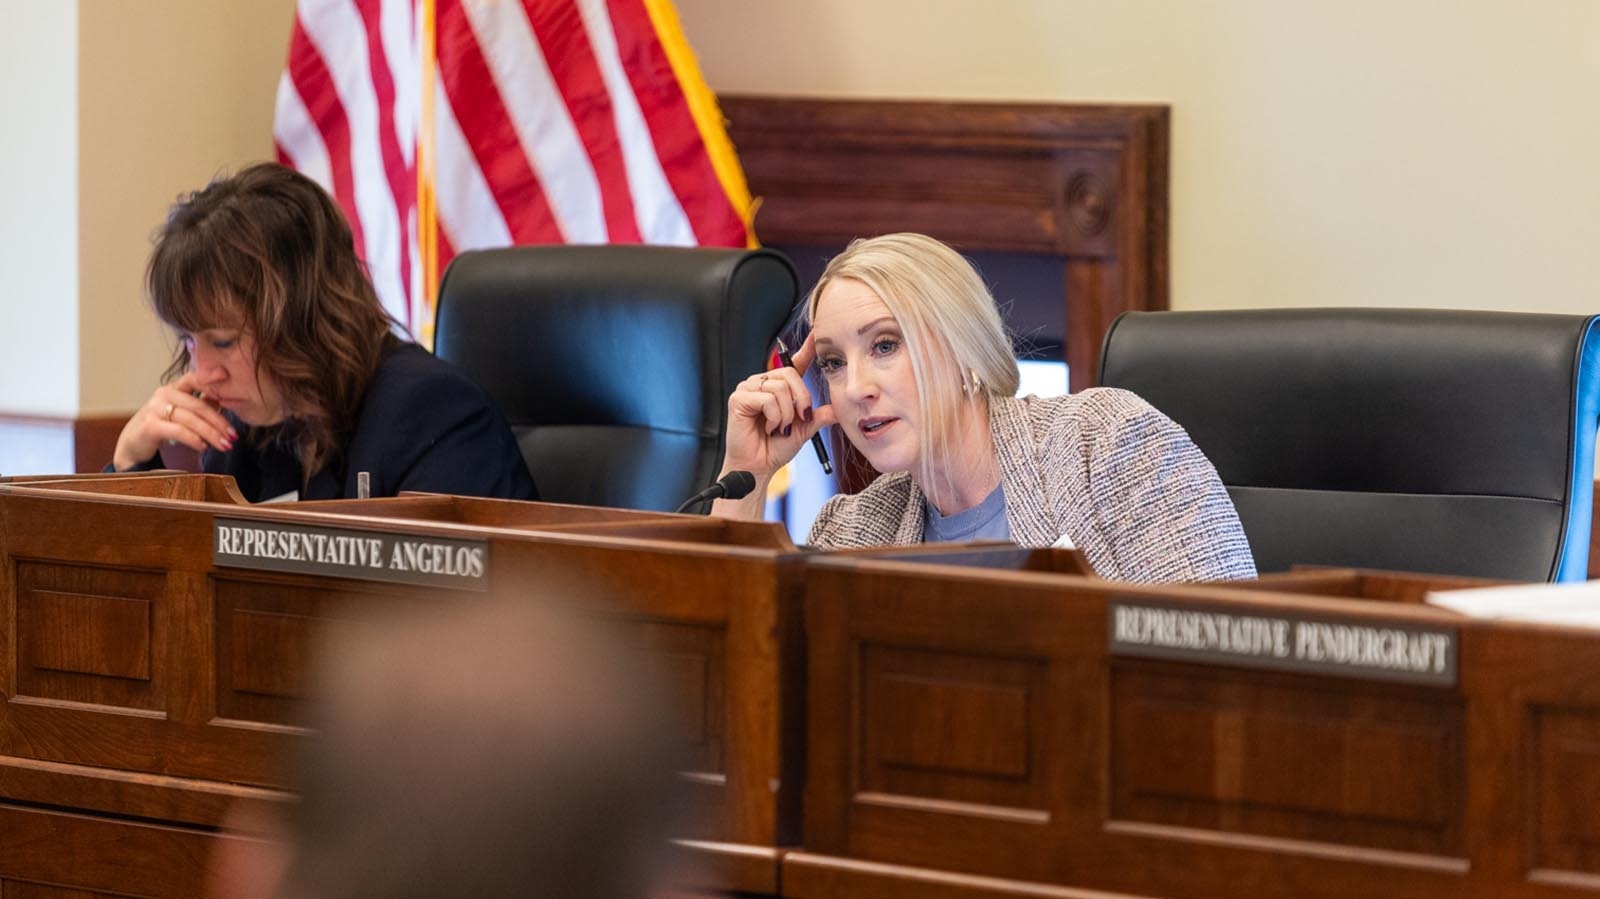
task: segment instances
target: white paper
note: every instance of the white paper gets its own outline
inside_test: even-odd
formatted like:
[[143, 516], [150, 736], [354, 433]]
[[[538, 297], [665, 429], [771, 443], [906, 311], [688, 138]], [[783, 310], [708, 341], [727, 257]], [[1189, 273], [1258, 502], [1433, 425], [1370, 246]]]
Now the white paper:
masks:
[[1471, 617], [1561, 624], [1581, 627], [1600, 628], [1600, 582], [1574, 582], [1576, 583], [1516, 585], [1433, 592], [1426, 597], [1429, 604], [1452, 610]]

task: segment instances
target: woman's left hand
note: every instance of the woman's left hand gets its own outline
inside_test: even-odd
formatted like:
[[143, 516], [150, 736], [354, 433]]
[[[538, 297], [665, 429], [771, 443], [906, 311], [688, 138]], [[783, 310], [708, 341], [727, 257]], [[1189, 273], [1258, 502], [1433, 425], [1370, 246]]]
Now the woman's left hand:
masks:
[[120, 434], [113, 456], [113, 468], [118, 471], [127, 471], [147, 462], [156, 455], [162, 443], [182, 444], [200, 453], [209, 447], [225, 452], [231, 449], [239, 436], [218, 408], [196, 394], [199, 384], [198, 376], [190, 371], [169, 384], [158, 387], [125, 426]]

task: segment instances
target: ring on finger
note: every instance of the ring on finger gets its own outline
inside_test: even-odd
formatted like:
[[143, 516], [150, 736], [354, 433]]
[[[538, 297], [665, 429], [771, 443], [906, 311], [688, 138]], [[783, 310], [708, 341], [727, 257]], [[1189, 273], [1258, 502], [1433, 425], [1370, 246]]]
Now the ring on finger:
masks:
[[764, 385], [771, 376], [764, 374], [759, 377], [758, 382], [758, 388], [764, 387]]
[[164, 420], [171, 421], [175, 412], [175, 404], [169, 402], [162, 411], [161, 416]]

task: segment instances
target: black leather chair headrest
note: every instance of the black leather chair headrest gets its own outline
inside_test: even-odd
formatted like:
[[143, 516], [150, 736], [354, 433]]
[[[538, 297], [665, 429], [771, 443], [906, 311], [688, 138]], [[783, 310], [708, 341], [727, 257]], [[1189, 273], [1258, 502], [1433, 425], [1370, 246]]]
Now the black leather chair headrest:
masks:
[[714, 478], [720, 460], [728, 394], [739, 380], [763, 368], [772, 340], [799, 296], [797, 276], [788, 260], [774, 251], [606, 245], [507, 248], [463, 253], [453, 261], [441, 285], [435, 344], [439, 356], [461, 363], [494, 396], [518, 437], [543, 496], [561, 501], [669, 509]]
[[[1384, 516], [1372, 502], [1377, 494], [1436, 498], [1415, 503], [1437, 508], [1442, 542], [1460, 538], [1462, 561], [1496, 539], [1487, 525], [1476, 538], [1470, 517], [1531, 514], [1549, 546], [1543, 563], [1497, 568], [1504, 575], [1551, 577], [1572, 503], [1580, 500], [1586, 514], [1592, 497], [1594, 415], [1579, 408], [1594, 401], [1594, 374], [1584, 374], [1585, 359], [1596, 352], [1591, 317], [1446, 310], [1338, 308], [1124, 314], [1113, 323], [1104, 344], [1099, 383], [1133, 390], [1185, 427], [1233, 492], [1262, 571], [1293, 562], [1365, 563], [1355, 558], [1311, 558], [1318, 537], [1309, 533], [1282, 558], [1273, 549], [1282, 529], [1322, 530], [1329, 544], [1343, 541], [1339, 529], [1414, 527], [1433, 518], [1412, 519], [1398, 512], [1406, 502], [1388, 502], [1389, 522], [1362, 520], [1363, 516]], [[1314, 492], [1364, 494], [1361, 499], [1318, 497], [1318, 503], [1362, 503], [1346, 522], [1328, 506], [1308, 505], [1325, 519], [1294, 524], [1293, 506]], [[1422, 536], [1394, 533], [1393, 545], [1417, 544]], [[1446, 556], [1424, 553], [1417, 558], [1432, 563]], [[1489, 506], [1472, 498], [1503, 498]], [[1587, 451], [1587, 469], [1574, 471]]]

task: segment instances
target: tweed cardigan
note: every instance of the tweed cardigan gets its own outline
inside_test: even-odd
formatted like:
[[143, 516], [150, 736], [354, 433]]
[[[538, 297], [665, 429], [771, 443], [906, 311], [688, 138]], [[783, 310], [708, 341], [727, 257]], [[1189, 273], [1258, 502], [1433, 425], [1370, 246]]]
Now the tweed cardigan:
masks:
[[[1000, 468], [1012, 541], [1025, 546], [1043, 547], [1068, 536], [1100, 576], [1124, 581], [1167, 582], [1254, 577], [1255, 567], [1239, 518], [1214, 468], [1182, 428], [1133, 393], [1099, 387], [1061, 398], [990, 398], [990, 426]], [[927, 499], [905, 471], [880, 476], [858, 494], [834, 496], [824, 505], [812, 527], [808, 542], [818, 548], [915, 544], [922, 542]]]

